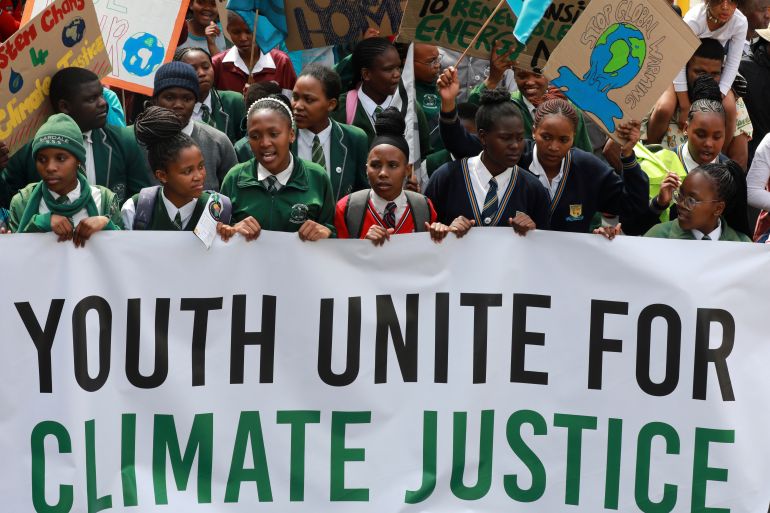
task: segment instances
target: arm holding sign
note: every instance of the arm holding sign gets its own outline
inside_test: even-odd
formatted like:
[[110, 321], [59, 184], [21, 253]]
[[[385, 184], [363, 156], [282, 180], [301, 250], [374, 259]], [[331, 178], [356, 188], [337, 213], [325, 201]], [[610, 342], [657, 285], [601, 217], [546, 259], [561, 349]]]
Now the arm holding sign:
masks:
[[437, 84], [442, 104], [439, 123], [441, 136], [445, 147], [457, 159], [478, 155], [482, 149], [479, 139], [474, 135], [468, 133], [458, 118], [456, 110], [456, 98], [460, 88], [456, 69], [449, 66], [439, 77]]

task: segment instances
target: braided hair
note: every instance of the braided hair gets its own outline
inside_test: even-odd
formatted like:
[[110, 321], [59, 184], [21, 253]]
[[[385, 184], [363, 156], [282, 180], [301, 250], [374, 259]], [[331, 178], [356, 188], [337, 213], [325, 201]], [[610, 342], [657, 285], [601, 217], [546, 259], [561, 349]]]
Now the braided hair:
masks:
[[342, 87], [340, 77], [335, 71], [330, 68], [317, 63], [312, 63], [303, 67], [299, 77], [308, 76], [315, 78], [320, 83], [325, 96], [329, 100], [336, 99], [340, 96]]
[[500, 118], [505, 117], [515, 117], [522, 121], [522, 116], [518, 107], [511, 101], [511, 97], [509, 92], [501, 89], [487, 89], [482, 91], [480, 99], [480, 105], [475, 116], [477, 129], [482, 129], [486, 131], [492, 130]]
[[360, 41], [353, 50], [351, 62], [353, 70], [353, 78], [350, 89], [355, 88], [362, 80], [362, 69], [372, 67], [376, 58], [383, 54], [390, 48], [396, 49], [394, 45], [387, 39], [383, 37], [374, 37]]
[[251, 118], [252, 114], [261, 110], [271, 110], [280, 114], [288, 120], [291, 128], [294, 128], [294, 118], [292, 112], [290, 101], [282, 94], [272, 94], [261, 98], [252, 103], [247, 112], [247, 119]]
[[406, 125], [404, 117], [398, 109], [394, 107], [388, 107], [379, 114], [376, 119], [374, 125], [376, 135], [370, 146], [370, 150], [376, 146], [382, 144], [392, 145], [402, 151], [408, 162], [409, 156], [409, 147], [404, 135], [406, 129]]
[[709, 178], [712, 182], [719, 200], [725, 202], [725, 209], [723, 215], [728, 225], [734, 229], [752, 238], [752, 234], [749, 225], [747, 211], [747, 185], [743, 169], [735, 161], [727, 159], [724, 163], [711, 163], [700, 166], [691, 171], [688, 176], [699, 173]]
[[535, 112], [533, 125], [536, 127], [548, 116], [561, 116], [566, 118], [572, 125], [575, 131], [579, 124], [579, 117], [575, 109], [570, 102], [566, 100], [561, 96], [549, 90], [545, 95], [544, 100], [537, 108]]
[[695, 80], [689, 92], [692, 102], [688, 115], [688, 120], [692, 121], [693, 117], [698, 113], [716, 113], [724, 117], [726, 116], [722, 101], [722, 96], [718, 84], [711, 75], [701, 74]]
[[189, 136], [181, 131], [185, 126], [172, 110], [156, 106], [148, 106], [135, 120], [134, 128], [137, 140], [147, 148], [149, 164], [153, 170], [166, 170], [172, 162], [176, 161], [181, 150], [190, 147], [197, 146], [196, 142]]
[[202, 48], [198, 47], [185, 47], [183, 48], [178, 48], [174, 53], [173, 57], [173, 61], [182, 61], [189, 54], [197, 51], [202, 53], [208, 58], [209, 62], [212, 62], [212, 58], [210, 53], [206, 50]]

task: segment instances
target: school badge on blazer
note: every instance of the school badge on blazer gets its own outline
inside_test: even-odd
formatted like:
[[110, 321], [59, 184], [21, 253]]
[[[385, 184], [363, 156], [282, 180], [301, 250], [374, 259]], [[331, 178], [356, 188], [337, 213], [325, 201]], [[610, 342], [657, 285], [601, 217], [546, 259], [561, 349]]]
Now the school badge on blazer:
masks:
[[309, 209], [307, 205], [303, 204], [294, 204], [291, 209], [289, 220], [291, 223], [300, 224], [304, 223], [308, 218]]
[[582, 204], [571, 204], [569, 207], [570, 216], [566, 218], [567, 221], [579, 221], [583, 220], [582, 209]]

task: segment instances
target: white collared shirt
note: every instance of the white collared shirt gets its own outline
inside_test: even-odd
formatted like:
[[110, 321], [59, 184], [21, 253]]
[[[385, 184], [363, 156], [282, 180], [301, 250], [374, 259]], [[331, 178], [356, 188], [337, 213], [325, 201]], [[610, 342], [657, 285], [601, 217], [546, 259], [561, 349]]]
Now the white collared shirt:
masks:
[[298, 147], [299, 157], [312, 162], [313, 139], [317, 135], [320, 143], [323, 149], [325, 160], [325, 166], [327, 174], [331, 168], [330, 155], [330, 146], [332, 125], [330, 121], [328, 125], [324, 130], [316, 134], [308, 129], [299, 129], [299, 136]]
[[270, 176], [275, 176], [277, 180], [276, 186], [278, 190], [286, 186], [292, 174], [294, 165], [293, 156], [290, 152], [290, 162], [287, 168], [280, 172], [274, 175], [268, 170], [262, 166], [262, 164], [258, 163], [257, 168], [257, 177], [259, 181], [263, 181]]
[[194, 124], [195, 122], [194, 117], [191, 117], [187, 124], [182, 130], [183, 133], [191, 137], [194, 128]]
[[227, 53], [224, 57], [222, 62], [224, 63], [229, 62], [233, 64], [247, 75], [261, 72], [264, 69], [277, 69], [274, 60], [269, 52], [265, 53], [260, 52], [259, 58], [252, 68], [251, 73], [250, 74], [247, 65], [239, 53], [238, 48], [234, 46]]
[[552, 200], [556, 193], [563, 178], [564, 172], [564, 159], [561, 161], [559, 173], [550, 182], [544, 169], [540, 163], [537, 156], [537, 146], [534, 147], [532, 164], [530, 166], [529, 171], [536, 175], [540, 181], [549, 192], [549, 195]]
[[[398, 226], [399, 222], [405, 213], [407, 208], [408, 204], [405, 192], [402, 190], [400, 195], [392, 201], [396, 204], [395, 219], [396, 226]], [[386, 200], [375, 193], [372, 189], [370, 193], [370, 198], [375, 209], [375, 210], [384, 221], [386, 206], [390, 201]]]
[[[78, 200], [81, 194], [81, 188], [80, 183], [78, 180], [76, 187], [66, 195], [72, 203]], [[87, 209], [83, 208], [75, 214], [71, 218], [74, 225], [76, 226], [80, 221], [89, 217]], [[101, 191], [96, 187], [90, 187], [91, 195], [98, 209], [101, 209]], [[45, 202], [41, 200], [38, 212], [40, 214], [45, 214], [50, 212], [50, 211]], [[49, 191], [54, 199], [58, 199], [60, 195], [49, 189]]]
[[[475, 199], [479, 209], [479, 213], [483, 212], [483, 207], [486, 201], [486, 197], [490, 187], [489, 182], [493, 176], [485, 166], [482, 161], [483, 151], [480, 155], [468, 159], [468, 168]], [[506, 170], [494, 177], [497, 183], [497, 195], [499, 208], [503, 208], [502, 201], [511, 179], [513, 168], [507, 168]]]
[[359, 87], [358, 92], [358, 98], [373, 127], [375, 120], [374, 114], [376, 107], [380, 107], [384, 110], [390, 106], [396, 95], [389, 95], [382, 104], [377, 104], [374, 100], [364, 93], [362, 87]]
[[196, 102], [194, 107], [192, 117], [191, 115], [191, 120], [203, 122], [202, 110], [202, 106], [205, 105], [208, 107], [211, 116], [212, 110], [211, 91], [203, 101], [204, 102]]
[[[717, 241], [720, 240], [721, 235], [722, 231], [721, 223], [721, 219], [718, 219], [718, 223], [716, 228], [711, 232], [707, 234], [711, 240]], [[702, 240], [705, 234], [699, 230], [693, 229], [691, 231], [696, 240]]]
[[[161, 187], [161, 196], [165, 208], [171, 220], [174, 221], [177, 213], [179, 211], [182, 225], [182, 229], [186, 228], [194, 212], [198, 198], [194, 199], [180, 208], [177, 208], [165, 195]], [[133, 230], [133, 225], [136, 212], [136, 206], [134, 203], [133, 198], [129, 198], [123, 205], [121, 209], [121, 215], [125, 230]]]
[[84, 144], [86, 151], [86, 161], [84, 165], [86, 173], [86, 177], [89, 184], [94, 185], [96, 184], [96, 171], [93, 150], [92, 130], [83, 133]]
[[[682, 154], [686, 172], [688, 173], [694, 169], [700, 166], [692, 157], [689, 151], [689, 147], [686, 142], [683, 146]], [[709, 163], [716, 163], [718, 160], [718, 155], [715, 159]]]

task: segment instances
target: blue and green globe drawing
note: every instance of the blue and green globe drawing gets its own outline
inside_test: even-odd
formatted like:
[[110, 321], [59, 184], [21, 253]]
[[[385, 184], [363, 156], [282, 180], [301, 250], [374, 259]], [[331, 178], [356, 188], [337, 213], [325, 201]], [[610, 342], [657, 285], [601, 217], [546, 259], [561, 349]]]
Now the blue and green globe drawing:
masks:
[[62, 42], [64, 46], [70, 48], [74, 46], [82, 40], [86, 26], [83, 18], [78, 17], [73, 20], [64, 27], [62, 31]]
[[647, 53], [647, 48], [644, 35], [637, 27], [628, 23], [615, 23], [607, 28], [598, 39], [591, 53], [589, 70], [581, 79], [565, 65], [559, 68], [560, 76], [551, 81], [555, 86], [565, 88], [572, 93], [567, 95], [583, 110], [591, 112], [601, 120], [610, 132], [615, 132], [615, 123], [613, 118], [622, 118], [622, 111], [618, 105], [608, 97], [609, 91], [626, 86], [640, 73]]
[[165, 49], [163, 45], [156, 36], [148, 33], [138, 33], [130, 37], [123, 46], [123, 58], [122, 63], [124, 68], [131, 74], [142, 77], [150, 75], [162, 62], [165, 54]]

